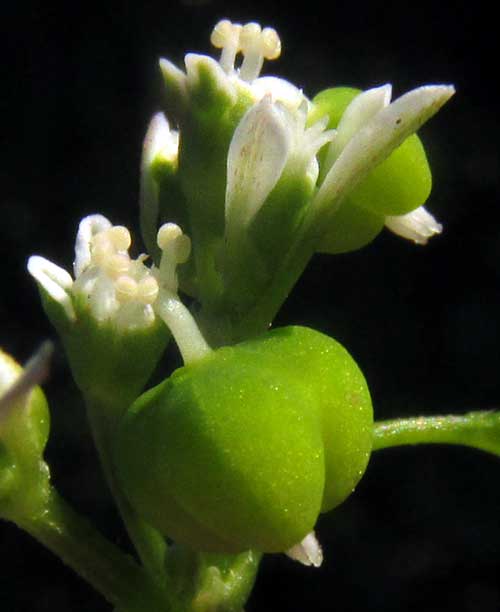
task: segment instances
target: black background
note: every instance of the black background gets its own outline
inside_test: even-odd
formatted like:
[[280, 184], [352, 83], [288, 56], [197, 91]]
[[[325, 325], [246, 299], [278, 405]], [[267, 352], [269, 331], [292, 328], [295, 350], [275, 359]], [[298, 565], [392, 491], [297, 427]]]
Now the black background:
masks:
[[[179, 0], [175, 2], [72, 3], [13, 2], [2, 14], [3, 69], [1, 105], [2, 145], [0, 220], [2, 268], [0, 344], [23, 361], [40, 341], [54, 335], [39, 306], [37, 291], [25, 271], [26, 257], [37, 252], [69, 268], [77, 222], [83, 215], [99, 211], [119, 224], [136, 225], [139, 159], [142, 139], [150, 115], [159, 108], [161, 89], [156, 60], [163, 55], [181, 64], [184, 51], [208, 52], [211, 27], [221, 17], [275, 26], [283, 39], [283, 56], [266, 70], [290, 79], [311, 95], [332, 84], [368, 87], [392, 81], [395, 96], [423, 83], [455, 83], [457, 96], [421, 132], [433, 170], [435, 184], [428, 206], [445, 226], [444, 234], [422, 249], [386, 233], [360, 252], [338, 257], [316, 256], [280, 314], [276, 324], [298, 323], [316, 327], [344, 342], [363, 369], [371, 387], [377, 418], [492, 408], [500, 405], [500, 221], [497, 21], [484, 0], [452, 3], [338, 2], [331, 3], [239, 2]], [[246, 612], [316, 610], [499, 612], [500, 603], [500, 460], [463, 448], [423, 447], [388, 451], [375, 455], [358, 490], [342, 507], [321, 519], [317, 530], [327, 558], [321, 570], [306, 569], [280, 555], [271, 555], [264, 562]], [[83, 413], [59, 349], [46, 389], [52, 404], [53, 432], [47, 450], [57, 488], [119, 544], [128, 545], [98, 472]], [[10, 524], [0, 523], [0, 607], [1, 611], [108, 610], [108, 605], [57, 559]]]

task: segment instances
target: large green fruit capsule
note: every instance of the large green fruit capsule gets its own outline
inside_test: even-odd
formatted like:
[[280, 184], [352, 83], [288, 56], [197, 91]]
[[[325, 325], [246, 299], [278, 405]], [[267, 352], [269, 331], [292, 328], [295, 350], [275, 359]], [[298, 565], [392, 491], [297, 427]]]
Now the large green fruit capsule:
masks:
[[265, 358], [275, 365], [286, 369], [289, 377], [301, 382], [311, 390], [318, 403], [325, 457], [325, 480], [321, 511], [325, 512], [337, 506], [351, 494], [366, 470], [372, 448], [373, 434], [373, 413], [371, 399], [365, 378], [357, 365], [346, 349], [332, 338], [309, 328], [293, 326], [276, 329], [258, 339], [240, 344], [240, 350], [255, 352], [255, 358], [261, 361]]
[[300, 541], [313, 529], [320, 512], [334, 507], [349, 494], [365, 470], [371, 448], [372, 414], [370, 398], [363, 376], [349, 354], [336, 341], [309, 329], [293, 327], [273, 331], [258, 339], [219, 349], [201, 360], [178, 370], [166, 381], [143, 395], [130, 409], [117, 433], [115, 448], [116, 467], [129, 500], [139, 513], [167, 536], [194, 549], [218, 552], [237, 552], [251, 548], [265, 552], [285, 551]]

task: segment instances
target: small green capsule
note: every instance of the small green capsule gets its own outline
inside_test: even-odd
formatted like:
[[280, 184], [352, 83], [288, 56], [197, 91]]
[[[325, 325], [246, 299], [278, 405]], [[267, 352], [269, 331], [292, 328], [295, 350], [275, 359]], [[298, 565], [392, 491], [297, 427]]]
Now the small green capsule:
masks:
[[[331, 226], [325, 234], [318, 250], [333, 254], [358, 249], [372, 241], [383, 228], [386, 215], [402, 215], [408, 213], [423, 205], [429, 196], [432, 184], [432, 176], [422, 142], [416, 134], [412, 134], [384, 161], [370, 172], [368, 176], [358, 184], [341, 204], [338, 211], [331, 217]], [[349, 104], [362, 92], [358, 88], [338, 87], [322, 91], [313, 99], [313, 108], [307, 120], [311, 123], [316, 121], [326, 114], [330, 115], [328, 128], [336, 128]], [[321, 161], [325, 161], [325, 150]]]
[[0, 350], [0, 516], [14, 521], [20, 518], [31, 517], [42, 511], [49, 494], [49, 470], [43, 459], [43, 454], [49, 434], [50, 418], [46, 398], [40, 387], [32, 385], [23, 378], [23, 368], [8, 354]]
[[115, 448], [115, 463], [125, 491], [132, 505], [159, 530], [176, 541], [197, 550], [216, 552], [236, 552], [252, 548], [264, 552], [286, 551], [313, 530], [320, 511], [331, 509], [349, 495], [366, 467], [371, 448], [372, 417], [371, 402], [363, 376], [348, 353], [335, 341], [315, 331], [298, 327], [274, 330], [260, 338], [215, 351], [199, 361], [179, 369], [167, 380], [139, 398], [126, 415], [117, 433]]

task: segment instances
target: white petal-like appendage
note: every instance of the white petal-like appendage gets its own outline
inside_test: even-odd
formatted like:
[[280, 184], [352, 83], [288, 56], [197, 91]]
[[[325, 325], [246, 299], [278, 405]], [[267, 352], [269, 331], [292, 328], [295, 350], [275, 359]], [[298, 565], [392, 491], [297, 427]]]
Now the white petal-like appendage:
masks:
[[113, 317], [117, 312], [119, 305], [117, 300], [115, 288], [113, 280], [104, 274], [99, 274], [96, 279], [92, 292], [89, 296], [89, 302], [93, 317], [99, 321], [104, 321]]
[[152, 118], [149, 125], [144, 139], [143, 148], [142, 164], [151, 165], [155, 158], [160, 157], [169, 161], [175, 161], [178, 155], [179, 137], [178, 131], [170, 129], [169, 123], [165, 116], [162, 112], [158, 112]]
[[329, 171], [312, 204], [313, 215], [317, 216], [326, 208], [335, 207], [343, 197], [375, 167], [387, 158], [406, 138], [417, 130], [446, 103], [456, 90], [451, 86], [434, 85], [417, 88], [404, 95], [374, 115], [349, 141], [338, 158]]
[[111, 223], [105, 216], [98, 214], [94, 214], [86, 217], [81, 220], [77, 234], [75, 245], [75, 249], [74, 272], [75, 278], [78, 278], [83, 271], [87, 268], [91, 261], [91, 255], [90, 246], [93, 236], [112, 227]]
[[271, 95], [272, 100], [280, 102], [291, 110], [297, 110], [305, 100], [309, 108], [310, 103], [301, 90], [287, 80], [277, 77], [268, 76], [266, 77], [260, 77], [253, 81], [251, 85], [251, 89], [257, 100], [261, 99], [266, 95]]
[[323, 561], [323, 556], [322, 549], [313, 531], [311, 532], [298, 544], [294, 546], [286, 552], [287, 556], [307, 566], [320, 567]]
[[48, 377], [50, 366], [50, 361], [53, 354], [54, 347], [50, 341], [46, 341], [40, 347], [30, 358], [23, 368], [8, 355], [4, 353], [0, 349], [0, 426], [3, 417], [7, 415], [11, 407], [15, 407], [15, 403], [31, 391], [34, 387], [43, 383]]
[[344, 112], [337, 127], [337, 133], [329, 148], [325, 162], [326, 171], [328, 171], [340, 154], [348, 142], [354, 135], [358, 131], [375, 115], [390, 103], [392, 92], [392, 87], [389, 83], [383, 86], [370, 89], [362, 92], [353, 99]]
[[278, 108], [271, 100], [270, 96], [265, 96], [260, 102], [252, 107], [242, 118], [233, 135], [228, 152], [225, 209], [227, 231], [231, 234], [234, 228], [244, 229], [256, 214], [279, 179], [286, 163], [291, 146], [292, 134], [285, 113], [285, 109]]
[[27, 266], [29, 272], [33, 277], [43, 288], [53, 300], [59, 303], [65, 310], [68, 319], [75, 320], [76, 316], [74, 310], [70, 294], [68, 293], [71, 289], [73, 285], [73, 280], [67, 271], [48, 260], [40, 256], [35, 255], [29, 258]]
[[419, 244], [423, 245], [427, 244], [429, 238], [442, 232], [442, 225], [422, 206], [407, 214], [398, 216], [390, 216], [386, 217], [385, 222], [386, 227], [395, 234]]
[[157, 251], [154, 239], [157, 229], [159, 209], [159, 196], [158, 187], [151, 171], [151, 166], [156, 159], [162, 159], [171, 165], [175, 164], [178, 156], [179, 138], [179, 131], [171, 130], [165, 115], [160, 112], [153, 116], [144, 139], [141, 166], [140, 197], [139, 195], [141, 231], [148, 251], [151, 255]]
[[296, 153], [303, 155], [307, 162], [306, 167], [306, 172], [311, 183], [315, 185], [317, 181], [319, 173], [319, 166], [316, 155], [323, 146], [332, 141], [336, 134], [336, 130], [326, 130], [329, 120], [327, 115], [326, 115], [303, 132], [303, 137], [296, 145]]

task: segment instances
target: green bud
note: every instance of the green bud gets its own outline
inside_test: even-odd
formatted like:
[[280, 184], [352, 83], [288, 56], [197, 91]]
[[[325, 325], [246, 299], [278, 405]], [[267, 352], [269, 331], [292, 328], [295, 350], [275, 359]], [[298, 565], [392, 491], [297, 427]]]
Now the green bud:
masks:
[[370, 397], [363, 376], [349, 354], [334, 340], [309, 329], [293, 327], [273, 331], [260, 338], [231, 347], [223, 347], [178, 370], [166, 381], [143, 395], [133, 405], [123, 420], [115, 440], [115, 463], [123, 488], [137, 511], [167, 536], [194, 549], [215, 552], [236, 552], [251, 548], [265, 552], [285, 551], [301, 541], [313, 529], [320, 512], [331, 509], [351, 493], [366, 467], [372, 444], [372, 413]]
[[0, 350], [0, 516], [12, 520], [34, 516], [42, 511], [49, 494], [49, 470], [43, 459], [43, 455], [49, 432], [50, 420], [47, 402], [41, 388], [35, 385], [36, 371], [41, 363], [33, 361], [25, 370], [9, 355]]

